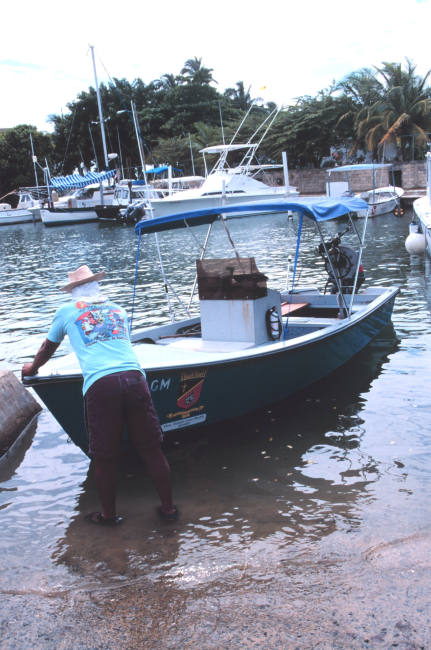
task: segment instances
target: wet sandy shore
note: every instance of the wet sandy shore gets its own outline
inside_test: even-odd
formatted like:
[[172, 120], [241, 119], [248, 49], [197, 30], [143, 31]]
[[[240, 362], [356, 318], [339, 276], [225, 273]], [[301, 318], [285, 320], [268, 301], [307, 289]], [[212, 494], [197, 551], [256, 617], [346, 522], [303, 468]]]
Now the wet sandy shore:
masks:
[[431, 648], [430, 613], [431, 570], [429, 557], [430, 531], [395, 542], [366, 549], [356, 557], [327, 559], [299, 558], [296, 563], [287, 560], [268, 575], [264, 562], [259, 576], [256, 565], [249, 573], [247, 566], [240, 567], [225, 580], [218, 580], [207, 586], [198, 586], [191, 590], [178, 588], [169, 578], [142, 578], [124, 587], [88, 588], [57, 595], [3, 594], [0, 621], [1, 649], [8, 650], [29, 648], [64, 649], [73, 647], [78, 649], [199, 648], [211, 649], [230, 648], [346, 649], [398, 647], [403, 650]]

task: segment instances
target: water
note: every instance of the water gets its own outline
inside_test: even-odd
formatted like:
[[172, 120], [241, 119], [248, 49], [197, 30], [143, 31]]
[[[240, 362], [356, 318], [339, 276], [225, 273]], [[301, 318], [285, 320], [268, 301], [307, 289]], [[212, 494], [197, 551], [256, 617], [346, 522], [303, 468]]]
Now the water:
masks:
[[[395, 611], [389, 596], [380, 603], [376, 584], [386, 593], [403, 595], [404, 611], [421, 618], [427, 593], [420, 581], [429, 569], [427, 549], [430, 537], [430, 427], [429, 390], [431, 369], [430, 260], [410, 257], [403, 248], [411, 215], [379, 217], [369, 224], [364, 263], [367, 284], [400, 286], [391, 326], [342, 369], [289, 399], [240, 419], [166, 437], [165, 449], [171, 465], [175, 498], [182, 515], [173, 527], [162, 526], [155, 516], [156, 494], [142, 464], [132, 456], [122, 458], [119, 470], [118, 511], [126, 520], [121, 528], [105, 531], [83, 521], [82, 513], [98, 508], [92, 465], [72, 443], [46, 410], [6, 466], [0, 459], [0, 589], [3, 594], [36, 594], [61, 595], [124, 585], [132, 591], [149, 579], [172, 609], [188, 602], [188, 622], [204, 615], [199, 609], [205, 601], [207, 619], [223, 594], [237, 604], [237, 617], [254, 607], [270, 608], [273, 615], [284, 607], [299, 608], [310, 633], [314, 598], [321, 593], [348, 618], [352, 600], [365, 611], [370, 597], [376, 611]], [[56, 289], [67, 281], [67, 271], [87, 263], [94, 272], [107, 269], [104, 292], [131, 311], [136, 243], [132, 228], [97, 223], [82, 226], [46, 229], [42, 224], [4, 227], [0, 230], [1, 367], [17, 371], [24, 362], [30, 360], [45, 337], [55, 309], [67, 298]], [[282, 288], [286, 282], [286, 254], [294, 254], [297, 223], [282, 215], [228, 221], [232, 237], [241, 255], [255, 254], [258, 267], [269, 276], [269, 287]], [[198, 246], [188, 232], [159, 235], [169, 277], [185, 302], [194, 277]], [[165, 322], [169, 314], [160, 279], [142, 250], [134, 321], [137, 326]], [[300, 283], [324, 285], [322, 263], [314, 251], [318, 241], [312, 224], [305, 223], [298, 272]], [[228, 256], [233, 252], [219, 224], [214, 225], [209, 255]], [[323, 225], [327, 235], [345, 225], [336, 222]], [[393, 619], [394, 636], [401, 634], [397, 619]], [[206, 228], [198, 228], [197, 237], [203, 242]], [[342, 241], [355, 244], [351, 232]], [[56, 354], [69, 351], [66, 343]], [[266, 630], [278, 630], [274, 621]], [[220, 645], [228, 648], [226, 635]]]

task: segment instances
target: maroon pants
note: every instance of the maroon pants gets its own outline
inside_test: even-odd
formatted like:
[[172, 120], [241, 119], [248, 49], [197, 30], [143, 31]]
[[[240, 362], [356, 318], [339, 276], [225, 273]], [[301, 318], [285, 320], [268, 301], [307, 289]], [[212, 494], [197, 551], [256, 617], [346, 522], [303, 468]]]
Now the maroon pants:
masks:
[[131, 370], [123, 372], [110, 374], [99, 379], [92, 384], [86, 393], [84, 401], [85, 420], [89, 442], [89, 456], [109, 460], [115, 459], [119, 456], [125, 425], [131, 443], [139, 453], [145, 454], [149, 449], [162, 442], [163, 436], [146, 380], [140, 371]]

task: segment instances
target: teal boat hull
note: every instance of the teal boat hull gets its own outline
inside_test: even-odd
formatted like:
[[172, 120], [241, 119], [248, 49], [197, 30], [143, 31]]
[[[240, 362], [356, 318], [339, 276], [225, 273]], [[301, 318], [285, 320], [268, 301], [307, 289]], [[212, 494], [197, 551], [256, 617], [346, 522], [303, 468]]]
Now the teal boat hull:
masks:
[[[244, 358], [205, 364], [203, 355], [201, 364], [173, 368], [165, 367], [147, 372], [147, 380], [162, 429], [166, 434], [184, 428], [221, 422], [253, 411], [287, 397], [329, 374], [345, 363], [361, 350], [390, 322], [397, 290], [389, 295], [387, 300], [365, 314], [362, 318], [348, 323], [345, 327], [325, 333], [311, 341], [303, 337], [293, 340], [291, 345], [274, 350], [268, 349], [261, 354]], [[72, 376], [46, 376], [25, 379], [25, 385], [32, 386], [73, 442], [87, 454], [88, 442], [84, 421], [82, 388], [83, 384], [82, 377]], [[127, 447], [127, 432], [124, 440]]]

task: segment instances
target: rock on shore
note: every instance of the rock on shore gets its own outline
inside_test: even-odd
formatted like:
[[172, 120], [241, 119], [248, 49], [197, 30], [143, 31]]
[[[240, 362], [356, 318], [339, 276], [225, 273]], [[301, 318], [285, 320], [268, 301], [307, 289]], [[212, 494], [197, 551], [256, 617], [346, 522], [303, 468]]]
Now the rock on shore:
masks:
[[0, 371], [0, 458], [4, 455], [36, 414], [42, 410], [41, 406], [37, 402], [31, 394], [20, 382], [14, 374], [10, 371]]

